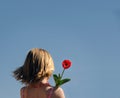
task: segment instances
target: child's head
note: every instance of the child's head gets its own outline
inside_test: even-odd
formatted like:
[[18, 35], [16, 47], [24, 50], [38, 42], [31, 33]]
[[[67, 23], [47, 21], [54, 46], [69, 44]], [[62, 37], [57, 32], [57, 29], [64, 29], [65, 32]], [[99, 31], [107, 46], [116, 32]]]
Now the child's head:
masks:
[[31, 83], [35, 83], [39, 81], [40, 80], [41, 80], [46, 77], [49, 78], [52, 74], [52, 73], [54, 70], [54, 64], [53, 60], [51, 56], [47, 51], [43, 49], [33, 48], [33, 49], [29, 51], [27, 55], [24, 63], [23, 66], [20, 67], [13, 72], [14, 73], [14, 77], [18, 80], [19, 80], [23, 83], [27, 84]]

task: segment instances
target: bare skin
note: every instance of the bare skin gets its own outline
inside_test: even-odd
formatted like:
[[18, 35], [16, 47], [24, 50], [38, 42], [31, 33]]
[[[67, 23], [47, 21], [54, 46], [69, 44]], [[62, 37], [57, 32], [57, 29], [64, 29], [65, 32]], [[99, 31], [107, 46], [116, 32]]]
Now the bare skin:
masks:
[[[23, 95], [23, 88], [24, 90], [24, 98], [47, 98], [47, 95], [50, 89], [53, 88], [52, 86], [48, 85], [42, 85], [41, 87], [37, 87], [40, 83], [39, 81], [38, 83], [34, 84], [29, 84], [29, 85], [22, 88], [21, 88], [20, 92], [21, 98], [23, 98], [22, 93]], [[58, 87], [59, 88], [54, 88], [51, 98], [65, 98], [64, 92], [62, 88]], [[44, 78], [41, 83], [43, 84], [49, 83], [48, 82], [48, 78]]]

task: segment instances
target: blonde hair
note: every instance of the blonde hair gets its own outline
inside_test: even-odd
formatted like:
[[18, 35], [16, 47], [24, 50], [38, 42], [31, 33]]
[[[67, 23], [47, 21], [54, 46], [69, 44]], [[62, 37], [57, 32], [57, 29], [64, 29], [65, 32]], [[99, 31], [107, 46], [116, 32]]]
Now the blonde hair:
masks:
[[34, 83], [39, 82], [37, 81], [44, 79], [42, 78], [47, 77], [49, 78], [52, 74], [54, 70], [54, 64], [53, 60], [51, 56], [47, 51], [43, 49], [33, 48], [33, 49], [29, 51], [27, 55], [24, 63], [23, 66], [20, 67], [16, 69], [13, 73], [15, 78], [23, 83], [29, 84], [30, 83]]

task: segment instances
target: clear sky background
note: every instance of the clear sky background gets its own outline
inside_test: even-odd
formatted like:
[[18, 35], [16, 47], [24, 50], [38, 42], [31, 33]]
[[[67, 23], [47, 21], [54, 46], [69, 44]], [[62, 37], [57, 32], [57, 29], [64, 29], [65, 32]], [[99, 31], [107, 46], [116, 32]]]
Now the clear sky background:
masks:
[[[19, 66], [23, 64], [25, 58], [28, 51], [32, 48], [37, 47], [46, 49], [50, 52], [54, 60], [56, 69], [54, 73], [62, 72], [61, 62], [65, 59], [69, 59], [73, 62], [72, 67], [65, 72], [64, 77], [71, 78], [71, 81], [62, 86], [65, 92], [66, 98], [120, 98], [120, 0], [33, 0], [1, 0], [0, 3], [0, 98], [19, 98], [19, 90], [23, 85], [12, 77], [12, 71]], [[50, 84], [55, 85], [53, 80], [51, 77]]]

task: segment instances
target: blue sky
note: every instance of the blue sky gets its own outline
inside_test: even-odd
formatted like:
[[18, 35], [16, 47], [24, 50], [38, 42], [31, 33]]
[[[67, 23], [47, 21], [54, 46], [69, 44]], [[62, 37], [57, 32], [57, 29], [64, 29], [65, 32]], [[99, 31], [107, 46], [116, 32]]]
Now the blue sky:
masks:
[[[44, 1], [36, 0], [22, 1], [24, 0], [19, 1], [13, 0], [1, 0], [0, 3], [0, 77], [1, 75], [0, 83], [1, 87], [0, 88], [0, 98], [19, 98], [19, 90], [23, 85], [12, 77], [12, 71], [19, 66], [23, 64], [25, 58], [28, 51], [32, 48], [37, 47], [46, 49], [50, 52], [54, 60], [56, 69], [54, 73], [58, 73], [62, 71], [61, 62], [65, 59], [70, 59], [72, 62], [72, 67], [64, 73], [64, 77], [72, 78], [70, 82], [62, 86], [64, 90], [66, 97], [67, 98], [120, 98], [120, 36], [120, 0], [58, 0], [50, 0]], [[55, 84], [51, 76], [50, 82], [53, 86]]]

